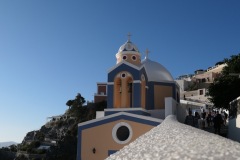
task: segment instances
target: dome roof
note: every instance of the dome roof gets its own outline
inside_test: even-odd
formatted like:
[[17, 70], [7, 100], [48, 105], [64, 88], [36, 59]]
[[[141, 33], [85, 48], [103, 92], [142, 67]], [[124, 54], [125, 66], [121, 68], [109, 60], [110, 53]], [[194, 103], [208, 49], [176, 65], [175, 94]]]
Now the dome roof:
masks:
[[170, 73], [165, 67], [158, 63], [150, 60], [151, 59], [145, 58], [142, 62], [142, 66], [145, 68], [148, 79], [148, 81], [153, 81], [157, 82], [162, 81], [174, 81], [174, 80], [171, 74]]
[[139, 51], [136, 45], [135, 45], [129, 40], [121, 46], [118, 51], [119, 54], [119, 52], [128, 51], [132, 51], [139, 52]]

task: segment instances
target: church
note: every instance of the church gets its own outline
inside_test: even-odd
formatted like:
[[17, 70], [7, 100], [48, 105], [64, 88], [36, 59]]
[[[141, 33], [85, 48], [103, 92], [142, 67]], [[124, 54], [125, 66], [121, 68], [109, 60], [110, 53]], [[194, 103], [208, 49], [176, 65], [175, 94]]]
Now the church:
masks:
[[149, 59], [148, 55], [149, 51], [147, 49], [145, 58], [142, 60], [141, 54], [136, 45], [132, 43], [129, 36], [127, 41], [121, 46], [116, 54], [116, 65], [109, 69], [107, 77], [107, 82], [99, 83], [97, 84], [98, 88], [97, 94], [95, 96], [95, 101], [107, 99], [107, 109], [101, 112], [97, 112], [96, 119], [78, 124], [78, 137], [77, 160], [101, 160], [116, 152], [156, 126], [160, 124], [167, 115], [169, 110], [172, 114], [172, 109], [176, 107], [179, 102], [179, 87], [168, 70], [164, 66], [157, 62]]

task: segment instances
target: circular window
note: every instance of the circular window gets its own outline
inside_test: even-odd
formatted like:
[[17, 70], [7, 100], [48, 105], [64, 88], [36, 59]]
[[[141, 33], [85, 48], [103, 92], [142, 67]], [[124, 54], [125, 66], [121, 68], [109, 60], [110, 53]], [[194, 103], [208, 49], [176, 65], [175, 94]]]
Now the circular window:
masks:
[[127, 58], [126, 54], [125, 56], [124, 54], [123, 59], [126, 60]]
[[117, 124], [113, 127], [112, 132], [112, 136], [115, 142], [117, 142], [119, 144], [125, 144], [129, 142], [131, 140], [132, 136], [132, 129], [130, 125], [124, 122], [121, 122]]
[[132, 57], [132, 60], [136, 61], [134, 60], [136, 60], [136, 56], [134, 54]]
[[124, 74], [123, 72], [121, 75], [122, 78], [125, 78], [126, 76], [125, 72]]
[[129, 136], [129, 130], [126, 126], [122, 126], [118, 128], [116, 132], [116, 137], [117, 135], [118, 140], [123, 141], [127, 140], [127, 139]]

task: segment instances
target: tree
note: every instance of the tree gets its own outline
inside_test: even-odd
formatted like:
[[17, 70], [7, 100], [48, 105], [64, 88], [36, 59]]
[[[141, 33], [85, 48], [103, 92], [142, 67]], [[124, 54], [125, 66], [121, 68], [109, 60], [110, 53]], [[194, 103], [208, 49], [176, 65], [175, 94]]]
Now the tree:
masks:
[[98, 111], [103, 111], [107, 106], [107, 102], [108, 101], [104, 100], [103, 101], [95, 103], [95, 110]]
[[68, 100], [66, 104], [68, 107], [69, 105], [68, 114], [70, 116], [76, 117], [79, 121], [80, 122], [84, 121], [85, 117], [85, 116], [87, 109], [86, 107], [83, 107], [83, 105], [86, 101], [85, 102], [85, 98], [82, 97], [80, 93], [78, 93], [74, 100]]
[[211, 98], [208, 99], [214, 104], [216, 108], [222, 108], [229, 109], [229, 102], [230, 102], [240, 96], [240, 78], [239, 78], [236, 76], [231, 76], [231, 73], [240, 73], [240, 54], [236, 55], [232, 55], [230, 59], [224, 59], [224, 62], [228, 65], [223, 68], [223, 69], [220, 77], [215, 79], [213, 83], [209, 86], [207, 95], [211, 97]]
[[68, 100], [66, 103], [67, 106], [69, 106], [69, 108], [74, 107], [82, 107], [85, 102], [87, 102], [84, 100], [86, 99], [82, 97], [80, 93], [78, 93], [74, 100]]
[[69, 108], [69, 110], [72, 105], [73, 103], [73, 100], [68, 100], [66, 104]]
[[9, 148], [11, 152], [17, 152], [17, 145], [13, 145], [15, 144], [11, 145], [10, 144]]

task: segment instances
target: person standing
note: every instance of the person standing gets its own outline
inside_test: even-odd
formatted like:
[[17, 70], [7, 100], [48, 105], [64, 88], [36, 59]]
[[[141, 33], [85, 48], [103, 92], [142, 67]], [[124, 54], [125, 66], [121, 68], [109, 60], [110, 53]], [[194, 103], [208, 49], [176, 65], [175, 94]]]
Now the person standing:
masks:
[[212, 120], [212, 116], [210, 111], [207, 116], [207, 121], [208, 127], [210, 127]]
[[223, 120], [221, 115], [218, 111], [217, 114], [214, 118], [214, 120], [213, 118], [214, 124], [215, 134], [219, 134], [220, 136], [221, 125], [223, 124]]
[[199, 122], [200, 116], [198, 112], [195, 112], [194, 121], [194, 127], [199, 128]]
[[192, 116], [192, 112], [193, 111], [189, 110], [189, 115], [186, 116], [185, 120], [185, 124], [192, 126], [194, 126], [194, 117]]
[[205, 129], [206, 121], [206, 113], [204, 109], [203, 110], [203, 111], [201, 115], [202, 119], [202, 128]]

